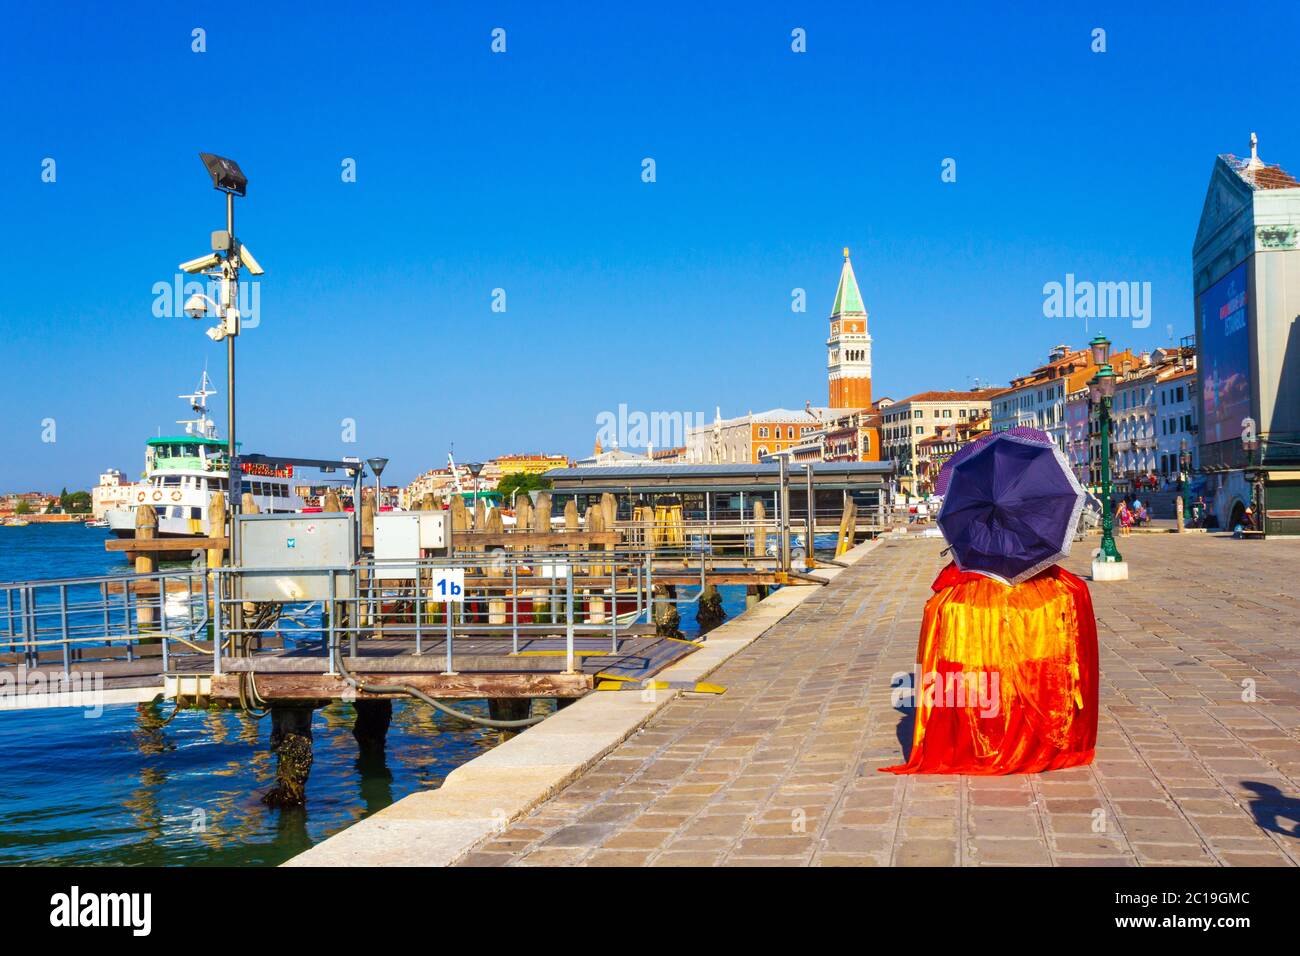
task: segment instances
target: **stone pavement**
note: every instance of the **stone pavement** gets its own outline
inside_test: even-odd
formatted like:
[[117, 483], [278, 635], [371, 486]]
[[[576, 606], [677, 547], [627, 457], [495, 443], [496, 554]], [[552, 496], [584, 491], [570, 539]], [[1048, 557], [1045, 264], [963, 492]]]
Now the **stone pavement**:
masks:
[[[1120, 539], [1133, 580], [1091, 586], [1098, 616], [1102, 686], [1097, 761], [1088, 767], [1037, 775], [987, 778], [885, 775], [875, 769], [901, 761], [900, 736], [910, 741], [911, 717], [891, 707], [891, 677], [912, 667], [923, 604], [943, 559], [936, 539], [887, 540], [709, 678], [729, 688], [723, 697], [680, 697], [557, 796], [474, 850], [465, 865], [1298, 865], [1300, 855], [1300, 540], [1238, 541], [1219, 536], [1147, 534]], [[1088, 552], [1082, 545], [1066, 566], [1086, 577]]]

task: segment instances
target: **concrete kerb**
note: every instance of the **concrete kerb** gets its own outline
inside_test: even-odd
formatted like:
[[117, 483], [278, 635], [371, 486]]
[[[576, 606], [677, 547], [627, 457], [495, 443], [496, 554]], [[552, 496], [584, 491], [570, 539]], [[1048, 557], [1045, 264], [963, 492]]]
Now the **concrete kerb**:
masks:
[[[681, 691], [663, 690], [642, 692], [593, 692], [532, 728], [452, 771], [439, 789], [414, 793], [286, 862], [284, 866], [445, 866], [457, 862], [479, 844], [549, 799], [637, 731]], [[698, 683], [761, 636], [823, 586], [786, 586], [739, 616], [712, 631], [700, 649], [657, 675], [655, 679]], [[853, 565], [879, 544], [879, 539], [858, 545], [839, 559]], [[819, 568], [816, 575], [833, 580], [843, 568]]]

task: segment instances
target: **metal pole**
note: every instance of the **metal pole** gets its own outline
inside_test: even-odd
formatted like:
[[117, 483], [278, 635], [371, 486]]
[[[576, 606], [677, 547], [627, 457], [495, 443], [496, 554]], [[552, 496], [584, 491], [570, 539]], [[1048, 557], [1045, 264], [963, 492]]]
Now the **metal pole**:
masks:
[[805, 559], [805, 568], [810, 570], [815, 567], [814, 548], [815, 524], [815, 507], [814, 476], [813, 463], [810, 461], [805, 463], [806, 485], [806, 503], [807, 507], [806, 524]]
[[779, 506], [780, 518], [779, 522], [780, 542], [779, 554], [780, 570], [784, 572], [790, 570], [789, 511], [789, 485], [788, 460], [786, 455], [779, 455]]
[[1101, 456], [1101, 474], [1103, 501], [1101, 559], [1105, 562], [1117, 562], [1122, 561], [1113, 537], [1113, 509], [1110, 464], [1110, 398], [1103, 397], [1100, 402]]
[[566, 584], [565, 603], [566, 625], [566, 673], [574, 673], [574, 604], [573, 567], [572, 563], [566, 563]]

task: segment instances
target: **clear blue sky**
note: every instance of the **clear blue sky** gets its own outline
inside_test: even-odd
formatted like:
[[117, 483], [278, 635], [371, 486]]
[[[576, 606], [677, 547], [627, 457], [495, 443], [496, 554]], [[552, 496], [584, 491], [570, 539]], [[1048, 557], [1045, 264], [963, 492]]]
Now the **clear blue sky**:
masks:
[[[1116, 319], [1100, 324], [1122, 346], [1153, 347], [1191, 331], [1190, 248], [1215, 154], [1246, 151], [1256, 129], [1263, 159], [1300, 171], [1296, 97], [1297, 5], [1176, 4], [1170, 13], [1132, 10], [1129, 3], [1074, 5], [1060, 12], [1020, 6], [813, 4], [317, 4], [308, 12], [237, 4], [224, 24], [220, 4], [57, 5], [8, 3], [0, 56], [3, 82], [0, 229], [0, 491], [90, 486], [105, 466], [139, 472], [145, 439], [170, 426], [206, 361], [224, 396], [224, 351], [188, 319], [153, 317], [153, 283], [172, 280], [177, 262], [203, 253], [224, 211], [196, 155], [201, 149], [235, 157], [251, 179], [248, 198], [237, 201], [237, 231], [264, 264], [260, 326], [240, 337], [240, 435], [247, 450], [304, 455], [387, 454], [397, 481], [444, 461], [449, 441], [463, 460], [525, 450], [587, 454], [603, 409], [738, 413], [826, 400], [824, 336], [844, 245], [850, 246], [870, 316], [877, 395], [1004, 381], [1041, 361], [1052, 344], [1086, 340], [1081, 320], [1043, 318], [1043, 284], [1063, 277], [1152, 283], [1153, 325], [1138, 333]], [[489, 51], [493, 27], [508, 31], [505, 55]], [[207, 53], [191, 53], [192, 28], [207, 29]], [[957, 183], [940, 182], [943, 158], [957, 159]], [[790, 312], [794, 287], [807, 289], [807, 313]], [[341, 442], [342, 419], [357, 420], [357, 444]], [[642, 158], [656, 159], [657, 183], [641, 182]], [[807, 30], [807, 53], [790, 51], [793, 28]], [[340, 181], [343, 158], [357, 160], [357, 183]], [[1094, 27], [1107, 30], [1105, 54], [1089, 51]], [[495, 287], [507, 290], [507, 313], [490, 311]], [[41, 182], [44, 158], [57, 161], [57, 182]], [[56, 420], [57, 441], [41, 442], [45, 418]]]

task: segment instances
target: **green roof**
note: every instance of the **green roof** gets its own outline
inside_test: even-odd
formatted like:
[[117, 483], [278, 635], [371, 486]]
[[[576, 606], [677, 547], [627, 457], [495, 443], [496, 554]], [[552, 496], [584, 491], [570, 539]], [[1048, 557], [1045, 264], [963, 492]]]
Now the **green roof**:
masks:
[[845, 313], [854, 313], [865, 314], [862, 298], [846, 248], [844, 262], [831, 314], [833, 316]]
[[190, 435], [185, 436], [161, 437], [147, 440], [147, 446], [155, 446], [181, 443], [226, 447], [227, 443], [223, 440], [207, 438]]

